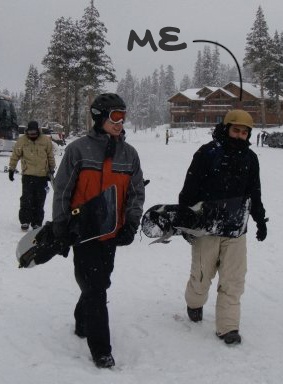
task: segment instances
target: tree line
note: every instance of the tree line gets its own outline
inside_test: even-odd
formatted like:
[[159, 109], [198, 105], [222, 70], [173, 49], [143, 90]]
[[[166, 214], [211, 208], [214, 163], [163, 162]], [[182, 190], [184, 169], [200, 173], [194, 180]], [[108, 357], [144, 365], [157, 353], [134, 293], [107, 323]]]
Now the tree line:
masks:
[[[55, 27], [48, 50], [42, 61], [44, 71], [40, 74], [34, 65], [30, 65], [25, 84], [25, 93], [18, 95], [12, 95], [17, 106], [19, 123], [25, 124], [32, 119], [37, 119], [43, 126], [49, 121], [55, 121], [64, 126], [67, 134], [71, 130], [76, 131], [90, 128], [92, 124], [90, 120], [89, 107], [95, 96], [103, 91], [106, 83], [113, 83], [117, 82], [115, 70], [110, 57], [105, 53], [105, 48], [109, 43], [106, 38], [107, 30], [97, 10], [94, 6], [94, 1], [90, 0], [90, 4], [84, 11], [82, 19], [78, 21], [62, 17], [55, 22]], [[117, 83], [117, 91], [126, 101], [128, 112], [128, 120], [138, 129], [155, 126], [169, 122], [168, 99], [175, 93], [190, 88], [199, 88], [205, 86], [221, 86], [230, 81], [240, 81], [236, 66], [231, 66], [221, 63], [219, 50], [218, 46], [205, 45], [203, 51], [199, 50], [191, 79], [186, 73], [177, 86], [173, 65], [163, 66], [154, 70], [152, 74], [139, 80], [128, 68], [124, 77]], [[276, 31], [272, 37], [269, 33], [266, 20], [261, 6], [259, 6], [252, 27], [246, 38], [245, 53], [244, 59], [241, 67], [243, 80], [247, 82], [251, 82], [259, 85], [262, 98], [262, 121], [265, 126], [264, 103], [264, 91], [267, 90], [274, 106], [274, 111], [280, 115], [280, 98], [283, 94], [283, 32]]]
[[100, 19], [100, 15], [94, 5], [94, 1], [90, 0], [90, 5], [85, 9], [81, 20], [74, 20], [62, 17], [55, 21], [55, 28], [47, 52], [42, 61], [44, 70], [41, 74], [32, 63], [29, 69], [25, 83], [25, 92], [17, 97], [16, 103], [18, 107], [18, 121], [22, 124], [26, 124], [29, 120], [36, 119], [43, 127], [47, 122], [54, 121], [64, 126], [67, 135], [71, 129], [76, 130], [80, 127], [90, 125], [89, 107], [94, 97], [102, 90], [105, 82], [116, 82], [115, 71], [111, 59], [105, 52], [106, 46], [110, 44], [106, 38], [107, 29]]

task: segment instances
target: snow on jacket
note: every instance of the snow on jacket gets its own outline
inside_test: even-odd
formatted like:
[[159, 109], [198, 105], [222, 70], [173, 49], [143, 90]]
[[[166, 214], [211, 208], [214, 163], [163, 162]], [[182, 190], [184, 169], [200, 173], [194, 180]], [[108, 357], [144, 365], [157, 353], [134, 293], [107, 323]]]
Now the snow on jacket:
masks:
[[14, 147], [12, 154], [10, 158], [9, 167], [10, 169], [15, 170], [17, 166], [18, 161], [21, 160], [21, 167], [23, 175], [29, 175], [33, 176], [46, 177], [50, 171], [54, 171], [56, 165], [55, 162], [53, 150], [52, 143], [51, 139], [43, 134], [40, 134], [37, 139], [33, 141], [25, 134], [18, 139]]
[[214, 140], [200, 147], [198, 151], [194, 154], [193, 159], [187, 173], [183, 188], [179, 196], [180, 211], [188, 206], [192, 206], [201, 201], [213, 201], [237, 198], [242, 197], [251, 199], [251, 215], [256, 222], [263, 220], [265, 216], [265, 211], [261, 199], [261, 189], [259, 171], [259, 164], [257, 156], [253, 151], [249, 149], [247, 144], [246, 148], [238, 149]]
[[123, 138], [119, 138], [116, 143], [116, 148], [114, 157], [105, 159], [105, 152], [110, 140], [109, 135], [91, 131], [88, 135], [72, 142], [67, 147], [56, 176], [53, 203], [53, 220], [56, 222], [67, 221], [70, 217], [71, 210], [79, 206], [99, 194], [113, 184], [117, 186], [117, 209], [118, 219], [116, 231], [111, 237], [114, 237], [117, 232], [126, 221], [138, 227], [142, 214], [145, 195], [142, 170], [141, 170], [139, 157], [135, 148], [125, 142]]

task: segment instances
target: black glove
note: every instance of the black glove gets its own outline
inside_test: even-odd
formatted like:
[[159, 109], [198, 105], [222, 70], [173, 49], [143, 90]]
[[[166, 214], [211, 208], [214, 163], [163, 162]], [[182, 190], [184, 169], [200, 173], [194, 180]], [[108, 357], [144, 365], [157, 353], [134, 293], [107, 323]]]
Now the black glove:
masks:
[[257, 222], [257, 230], [256, 237], [258, 241], [264, 241], [267, 235], [267, 228], [266, 223], [269, 219], [267, 218], [261, 221]]
[[47, 176], [47, 181], [51, 181], [52, 178], [54, 178], [55, 171], [53, 169], [52, 171], [50, 170]]
[[14, 181], [14, 175], [15, 171], [10, 169], [9, 172], [9, 179], [10, 181]]
[[60, 244], [61, 250], [57, 253], [60, 255], [67, 257], [70, 249], [70, 245], [74, 244], [73, 243], [73, 239], [71, 237], [68, 226], [68, 222], [64, 221], [60, 221], [62, 222], [52, 222], [52, 231], [55, 238]]
[[119, 246], [125, 246], [129, 245], [133, 242], [135, 235], [137, 231], [137, 226], [134, 225], [129, 223], [126, 223], [119, 231], [115, 239], [116, 241], [116, 245]]
[[143, 182], [144, 186], [148, 185], [150, 182], [150, 180], [148, 179], [143, 179]]

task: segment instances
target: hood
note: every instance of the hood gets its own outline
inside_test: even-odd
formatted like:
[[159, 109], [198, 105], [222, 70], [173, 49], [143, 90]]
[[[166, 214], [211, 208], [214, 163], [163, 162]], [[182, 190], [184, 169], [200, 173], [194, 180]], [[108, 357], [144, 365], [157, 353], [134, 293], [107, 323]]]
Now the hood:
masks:
[[218, 123], [220, 124], [217, 124], [212, 134], [212, 138], [217, 142], [228, 149], [232, 149], [241, 150], [247, 149], [251, 144], [249, 140], [236, 139], [229, 136], [228, 132], [231, 125], [229, 124], [225, 125], [222, 123]]

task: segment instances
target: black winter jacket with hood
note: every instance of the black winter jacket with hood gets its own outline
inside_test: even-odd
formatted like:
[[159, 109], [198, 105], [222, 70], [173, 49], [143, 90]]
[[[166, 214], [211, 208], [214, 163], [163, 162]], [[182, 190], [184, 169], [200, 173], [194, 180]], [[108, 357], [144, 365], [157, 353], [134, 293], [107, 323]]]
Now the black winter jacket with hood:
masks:
[[212, 141], [200, 147], [194, 155], [186, 176], [183, 188], [179, 196], [180, 212], [184, 212], [186, 207], [192, 206], [201, 201], [222, 200], [240, 197], [251, 199], [251, 214], [255, 222], [263, 221], [265, 216], [265, 211], [261, 199], [261, 188], [259, 170], [259, 164], [257, 156], [249, 147], [251, 142], [228, 137], [228, 127], [219, 123], [214, 132]]

